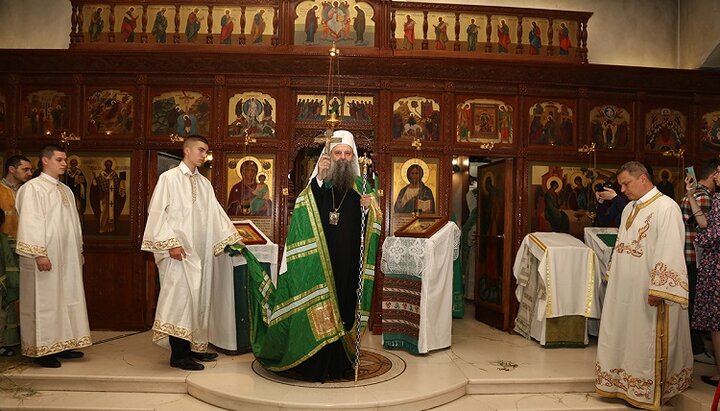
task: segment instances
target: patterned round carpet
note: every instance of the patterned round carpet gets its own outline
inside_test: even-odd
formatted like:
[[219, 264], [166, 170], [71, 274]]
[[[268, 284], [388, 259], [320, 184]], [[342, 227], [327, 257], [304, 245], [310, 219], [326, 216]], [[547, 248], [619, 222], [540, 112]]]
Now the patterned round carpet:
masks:
[[253, 361], [252, 368], [256, 374], [269, 380], [284, 384], [296, 386], [318, 388], [346, 388], [356, 386], [363, 386], [375, 384], [390, 380], [402, 374], [406, 368], [406, 363], [399, 356], [387, 351], [366, 348], [361, 350], [360, 362], [360, 366], [357, 385], [355, 385], [354, 380], [340, 380], [330, 381], [323, 383], [305, 381], [295, 378], [294, 374], [290, 372], [284, 372], [276, 373], [266, 370], [259, 364], [257, 360]]

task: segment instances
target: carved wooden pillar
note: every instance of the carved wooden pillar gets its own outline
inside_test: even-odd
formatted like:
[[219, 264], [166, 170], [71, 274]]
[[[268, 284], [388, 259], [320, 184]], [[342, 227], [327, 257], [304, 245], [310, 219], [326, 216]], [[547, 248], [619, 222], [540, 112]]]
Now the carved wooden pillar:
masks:
[[143, 4], [142, 8], [143, 8], [141, 21], [142, 27], [142, 31], [140, 37], [140, 42], [143, 44], [149, 43], [148, 42], [147, 26], [148, 20], [148, 6]]
[[450, 139], [455, 140], [456, 138], [453, 128], [454, 118], [457, 114], [454, 101], [455, 91], [455, 82], [451, 81], [446, 81], [444, 84], [444, 91], [442, 97], [442, 103], [444, 107], [451, 107], [452, 109], [447, 111], [444, 117], [443, 126], [440, 138], [441, 140], [449, 141]]
[[[578, 147], [582, 146], [583, 144], [592, 145], [592, 136], [582, 131], [583, 130], [587, 130], [587, 124], [588, 120], [587, 116], [577, 115], [576, 120], [577, 124], [576, 129], [576, 143]], [[584, 87], [578, 87], [577, 113], [585, 113], [588, 95], [588, 88]]]
[[397, 40], [395, 36], [396, 29], [397, 25], [396, 18], [396, 10], [391, 10], [390, 17], [390, 49], [395, 50], [397, 46]]
[[278, 31], [279, 21], [279, 11], [277, 6], [273, 6], [273, 18], [272, 22], [273, 26], [273, 34], [271, 40], [271, 45], [276, 47], [279, 43]]
[[459, 51], [461, 45], [459, 40], [460, 34], [460, 13], [456, 11], [455, 16], [455, 42], [453, 46], [453, 50], [455, 51]]
[[[214, 97], [215, 105], [214, 109], [217, 113], [221, 113], [225, 104], [227, 104], [226, 81], [225, 75], [216, 74], [214, 81]], [[221, 139], [222, 131], [223, 127], [222, 122], [216, 121], [215, 124], [215, 129], [211, 133], [210, 143], [216, 146], [219, 146]], [[223, 186], [218, 184], [218, 188]], [[221, 194], [218, 198], [222, 198]], [[215, 174], [222, 174], [220, 173], [212, 173]]]
[[588, 59], [587, 38], [587, 24], [588, 24], [587, 20], [583, 22], [581, 31], [582, 33], [582, 60], [581, 58], [582, 63], [588, 63]]
[[[148, 189], [148, 178], [146, 174], [147, 170], [148, 152], [145, 144], [145, 116], [140, 115], [135, 117], [136, 123], [133, 130], [136, 136], [134, 142], [136, 153], [141, 154], [138, 163], [138, 190], [136, 198], [137, 204], [137, 211], [134, 217], [139, 221], [144, 221], [146, 217], [145, 213], [147, 209], [146, 203], [149, 199], [147, 195]], [[136, 76], [137, 94], [135, 103], [137, 113], [146, 113], [146, 102], [148, 91], [148, 78], [147, 74], [140, 74]], [[137, 248], [142, 241], [142, 235], [138, 231], [135, 241]], [[154, 279], [147, 282], [155, 283]]]
[[516, 54], [523, 54], [523, 48], [522, 41], [523, 31], [522, 26], [523, 18], [524, 17], [520, 16], [518, 18], [517, 37]]
[[108, 42], [110, 43], [114, 43], [115, 41], [115, 33], [114, 29], [115, 21], [115, 5], [111, 3], [110, 7], [108, 19]]
[[83, 10], [83, 6], [79, 5], [77, 9], [77, 26], [75, 40], [78, 44], [84, 42], [84, 38], [83, 27], [84, 23]]
[[581, 59], [582, 61], [582, 52], [583, 54], [582, 47], [582, 32], [583, 22], [581, 21], [577, 21], [576, 43], [575, 56]]
[[[147, 74], [141, 74], [136, 76], [136, 81], [138, 85], [138, 95], [136, 100], [137, 108], [137, 112], [141, 113], [145, 112], [146, 99], [148, 92], [148, 85], [147, 87], [148, 79]], [[145, 117], [146, 116], [136, 116], [137, 123], [134, 130], [138, 130], [135, 141], [136, 147], [141, 148], [144, 143]]]
[[554, 19], [549, 17], [548, 22], [548, 30], [547, 32], [548, 42], [546, 54], [549, 56], [553, 56], [554, 54], [553, 39], [553, 33], [554, 35], [553, 29]]
[[179, 32], [180, 22], [180, 5], [176, 5], [175, 8], [175, 14], [174, 19], [175, 31], [173, 37], [173, 44], [179, 44], [180, 42], [180, 36]]
[[17, 136], [20, 130], [18, 128], [18, 121], [9, 121], [9, 119], [17, 119], [23, 114], [18, 112], [18, 108], [23, 107], [23, 102], [20, 101], [21, 96], [20, 91], [20, 79], [18, 75], [14, 74], [8, 74], [8, 83], [10, 87], [9, 91], [8, 102], [6, 109], [6, 130], [4, 136], [6, 144], [6, 148], [17, 146]]
[[[387, 198], [392, 198], [392, 188], [389, 176], [391, 173], [387, 172], [383, 167], [385, 163], [390, 164], [390, 148], [388, 143], [384, 142], [381, 144], [376, 145], [377, 155], [374, 159], [374, 165], [378, 166], [376, 169], [379, 175], [378, 187], [383, 189], [378, 193], [380, 204], [384, 204]], [[377, 334], [382, 334], [382, 314], [383, 316], [382, 298], [378, 298], [382, 293], [382, 289], [384, 278], [382, 271], [376, 270], [374, 289], [373, 308], [371, 312], [372, 333]], [[374, 112], [379, 113], [392, 112], [393, 99], [392, 98], [392, 82], [387, 79], [380, 79], [380, 86], [378, 99], [374, 104]], [[388, 117], [383, 119], [378, 119], [378, 135], [387, 136], [392, 134], [390, 120]], [[389, 222], [387, 218], [383, 221], [384, 227], [384, 231], [387, 233], [389, 229]], [[378, 261], [380, 261], [382, 252], [381, 247], [378, 247]], [[390, 209], [386, 208], [383, 211], [387, 214]]]
[[490, 53], [492, 50], [491, 36], [492, 34], [492, 24], [491, 19], [492, 15], [488, 13], [486, 21], [486, 39], [485, 52]]
[[214, 6], [209, 4], [208, 8], [207, 25], [207, 31], [206, 44], [213, 44], [214, 40], [212, 32], [213, 22], [213, 12]]
[[422, 50], [427, 50], [428, 48], [428, 41], [427, 37], [428, 27], [428, 12], [429, 11], [425, 10], [423, 12], [424, 16], [423, 21], [423, 39], [421, 47]]
[[245, 29], [246, 23], [246, 8], [245, 6], [241, 6], [240, 28], [240, 34], [238, 37], [238, 41], [240, 45], [245, 45], [246, 43]]
[[72, 44], [76, 43], [77, 39], [76, 37], [77, 29], [77, 22], [78, 6], [73, 5], [72, 7], [71, 20], [71, 24], [70, 43]]
[[[71, 116], [68, 122], [68, 130], [62, 130], [70, 133], [74, 131], [77, 136], [82, 136], [83, 132], [83, 129], [81, 125], [81, 116]], [[73, 93], [77, 96], [82, 96], [82, 91], [84, 83], [84, 75], [76, 73], [77, 74], [73, 74], [71, 79], [73, 87]], [[70, 105], [70, 110], [74, 110], [73, 109], [81, 111], [83, 106], [82, 100], [79, 104], [75, 103], [75, 107], [73, 107], [73, 103], [71, 98]]]
[[81, 4], [79, 7], [78, 5], [78, 14], [77, 25], [76, 42], [81, 43], [85, 42], [84, 41], [84, 27], [83, 29], [84, 24], [83, 7]]
[[[690, 111], [689, 124], [700, 124], [701, 118], [700, 120], [699, 106], [701, 102], [700, 96], [696, 93], [693, 93], [692, 106], [691, 104]], [[691, 159], [694, 158], [698, 150], [702, 147], [701, 142], [691, 138], [687, 140], [686, 158], [688, 153]]]

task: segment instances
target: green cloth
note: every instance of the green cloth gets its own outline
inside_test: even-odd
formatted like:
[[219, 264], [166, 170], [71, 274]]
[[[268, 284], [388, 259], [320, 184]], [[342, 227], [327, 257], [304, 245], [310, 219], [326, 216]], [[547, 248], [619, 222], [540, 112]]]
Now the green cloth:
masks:
[[20, 343], [19, 328], [19, 307], [17, 302], [19, 297], [19, 266], [14, 251], [14, 240], [4, 233], [0, 233], [0, 253], [2, 258], [0, 258], [0, 310], [6, 311], [5, 322], [0, 324], [0, 346], [13, 346]]
[[614, 247], [616, 242], [617, 236], [617, 234], [601, 233], [602, 234], [597, 234], [598, 238], [600, 238], [606, 246], [610, 247]]
[[[366, 327], [372, 300], [376, 255], [381, 226], [379, 208], [375, 200], [369, 209], [365, 234], [365, 253], [363, 261], [363, 296], [359, 310], [361, 315], [360, 325], [355, 321], [351, 330], [346, 331], [339, 313], [330, 258], [312, 190], [308, 185], [297, 197], [286, 241], [285, 252], [287, 271], [278, 276], [277, 286], [273, 285], [269, 274], [246, 247], [240, 245], [228, 246], [225, 250], [231, 253], [242, 253], [247, 260], [250, 301], [249, 311], [250, 321], [250, 338], [253, 352], [257, 360], [267, 369], [273, 371], [282, 371], [297, 366], [328, 344], [340, 339], [351, 362], [355, 359], [355, 335], [358, 325], [362, 331]], [[357, 177], [355, 190], [360, 192], [362, 181]]]
[[586, 317], [579, 315], [564, 316], [546, 319], [546, 342], [543, 348], [581, 348], [586, 346], [585, 342], [586, 332]]
[[[249, 295], [248, 290], [248, 272], [247, 265], [243, 264], [234, 267], [233, 273], [234, 279], [235, 316], [236, 330], [236, 350], [238, 354], [246, 353], [252, 351], [250, 339]], [[270, 272], [270, 263], [262, 262], [260, 267], [266, 272]]]

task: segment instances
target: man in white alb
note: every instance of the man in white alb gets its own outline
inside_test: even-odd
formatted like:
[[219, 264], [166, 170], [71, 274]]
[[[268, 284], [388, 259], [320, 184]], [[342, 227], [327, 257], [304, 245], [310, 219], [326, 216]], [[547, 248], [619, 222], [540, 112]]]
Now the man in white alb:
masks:
[[675, 201], [664, 195], [653, 185], [646, 167], [641, 163], [634, 161], [624, 164], [618, 171], [618, 182], [631, 203], [624, 209], [608, 275], [608, 285], [604, 302], [598, 342], [596, 369], [596, 390], [600, 396], [623, 399], [635, 407], [659, 411], [664, 402], [688, 388], [692, 380], [693, 359], [689, 332], [688, 303], [688, 281], [683, 251], [684, 243], [684, 225], [679, 206]]
[[[170, 366], [193, 371], [203, 370], [204, 366], [196, 361], [211, 361], [218, 357], [216, 353], [207, 352], [208, 342], [215, 342], [214, 335], [226, 333], [221, 327], [211, 327], [213, 320], [211, 297], [213, 286], [213, 275], [232, 275], [232, 261], [224, 252], [224, 246], [241, 242], [240, 236], [217, 199], [210, 181], [198, 172], [198, 168], [205, 163], [208, 151], [208, 141], [202, 136], [190, 136], [185, 139], [183, 147], [184, 156], [178, 167], [173, 168], [160, 175], [151, 199], [141, 250], [153, 252], [158, 269], [161, 283], [153, 330], [153, 340], [158, 343], [164, 342], [167, 336], [171, 350]], [[218, 310], [233, 310], [233, 307], [214, 307]]]
[[57, 368], [61, 366], [59, 359], [82, 358], [83, 353], [75, 350], [92, 345], [89, 327], [83, 282], [83, 244], [80, 220], [71, 189], [58, 180], [67, 168], [67, 155], [61, 147], [49, 145], [40, 152], [42, 168], [41, 174], [22, 185], [18, 191], [16, 204], [19, 214], [17, 245], [16, 251], [20, 258], [20, 316], [21, 346], [23, 355], [34, 358], [35, 363], [48, 368]]

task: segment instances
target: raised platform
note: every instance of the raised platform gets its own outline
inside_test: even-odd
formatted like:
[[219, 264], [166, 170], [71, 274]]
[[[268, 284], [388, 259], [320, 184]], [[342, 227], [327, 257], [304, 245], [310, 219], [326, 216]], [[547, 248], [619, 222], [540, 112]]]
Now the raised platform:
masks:
[[[97, 332], [92, 335], [98, 343], [87, 349], [85, 359], [66, 360], [60, 369], [44, 369], [16, 358], [0, 359], [0, 365], [5, 367], [0, 384], [0, 409], [111, 410], [306, 410], [329, 409], [378, 410], [411, 410], [434, 409], [444, 411], [479, 410], [629, 410], [623, 402], [600, 399], [593, 393], [595, 345], [580, 349], [544, 349], [535, 342], [496, 330], [477, 322], [468, 314], [466, 319], [453, 321], [453, 348], [433, 352], [424, 356], [414, 356], [401, 351], [383, 351], [380, 336], [366, 335], [363, 346], [372, 352], [379, 352], [392, 359], [393, 375], [354, 386], [352, 382], [320, 384], [297, 384], [291, 381], [279, 382], [264, 377], [253, 370], [253, 355], [229, 356], [221, 355], [216, 362], [206, 363], [206, 371], [188, 372], [168, 367], [169, 353], [151, 343], [150, 333], [125, 334]], [[691, 388], [665, 408], [685, 411], [708, 410], [712, 400], [713, 388], [701, 382], [697, 375], [711, 373], [711, 366], [696, 363], [696, 381]]]

